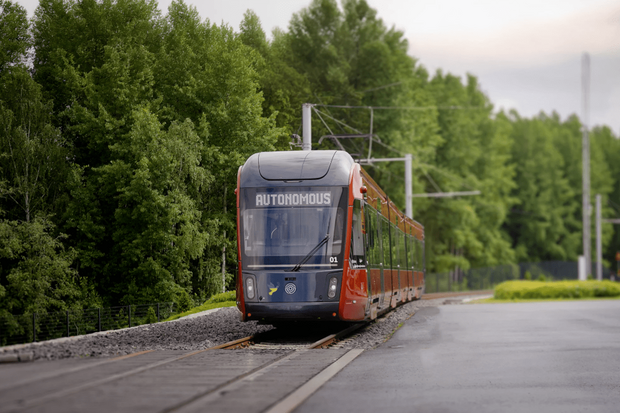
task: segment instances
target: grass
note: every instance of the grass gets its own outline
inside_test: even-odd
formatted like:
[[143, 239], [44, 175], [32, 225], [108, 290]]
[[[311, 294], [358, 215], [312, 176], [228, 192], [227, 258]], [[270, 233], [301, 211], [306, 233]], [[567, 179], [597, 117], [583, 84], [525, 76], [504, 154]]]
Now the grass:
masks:
[[[516, 303], [542, 302], [563, 301], [575, 301], [575, 298], [548, 298], [526, 299], [502, 299], [488, 298], [486, 299], [474, 300], [467, 303], [470, 304], [493, 304]], [[620, 297], [587, 297], [585, 298], [578, 298], [578, 300], [620, 300]]]
[[477, 302], [509, 302], [539, 300], [552, 300], [583, 299], [606, 298], [620, 298], [620, 283], [616, 283], [609, 281], [560, 281], [552, 282], [530, 281], [521, 280], [523, 281], [507, 281], [502, 283], [495, 287], [493, 301], [481, 300]]
[[217, 294], [211, 297], [211, 298], [201, 305], [193, 308], [185, 312], [173, 315], [163, 321], [169, 321], [173, 320], [189, 315], [212, 309], [224, 307], [231, 307], [236, 305], [236, 298], [235, 291], [230, 291], [223, 293]]

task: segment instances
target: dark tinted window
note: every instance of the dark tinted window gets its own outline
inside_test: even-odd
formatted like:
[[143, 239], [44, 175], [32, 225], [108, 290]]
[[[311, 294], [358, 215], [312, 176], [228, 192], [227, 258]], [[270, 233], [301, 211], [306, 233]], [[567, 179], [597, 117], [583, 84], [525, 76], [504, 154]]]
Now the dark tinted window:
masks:
[[364, 246], [362, 234], [362, 217], [361, 204], [360, 200], [354, 200], [352, 222], [352, 231], [350, 257], [352, 265], [365, 265], [364, 252]]
[[391, 258], [390, 229], [390, 224], [384, 216], [380, 216], [381, 228], [381, 233], [383, 256], [383, 260], [382, 260], [384, 267], [389, 269], [391, 266]]

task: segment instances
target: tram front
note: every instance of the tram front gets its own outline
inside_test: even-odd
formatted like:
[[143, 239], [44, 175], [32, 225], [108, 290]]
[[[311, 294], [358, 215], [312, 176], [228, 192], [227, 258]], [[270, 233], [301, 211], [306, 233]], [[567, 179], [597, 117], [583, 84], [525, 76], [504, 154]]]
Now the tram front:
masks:
[[340, 290], [342, 285], [346, 240], [348, 188], [349, 173], [354, 161], [347, 153], [336, 151], [301, 151], [297, 152], [274, 152], [254, 154], [240, 169], [238, 179], [238, 232], [239, 272], [237, 282], [237, 303], [243, 319], [270, 322], [301, 320], [338, 320]]

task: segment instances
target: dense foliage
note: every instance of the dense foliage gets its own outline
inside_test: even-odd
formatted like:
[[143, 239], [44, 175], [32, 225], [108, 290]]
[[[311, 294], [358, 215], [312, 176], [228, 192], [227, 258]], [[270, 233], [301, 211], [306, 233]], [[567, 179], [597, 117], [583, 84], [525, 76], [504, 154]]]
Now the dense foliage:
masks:
[[[414, 217], [426, 226], [428, 270], [436, 271], [542, 260], [576, 260], [581, 248], [581, 122], [575, 116], [563, 121], [554, 113], [524, 119], [516, 112], [498, 114], [473, 75], [463, 79], [440, 71], [432, 75], [411, 55], [403, 32], [387, 27], [365, 0], [316, 0], [292, 17], [287, 31], [276, 29], [268, 39], [255, 12], [247, 11], [237, 33], [227, 25], [211, 24], [181, 0], [174, 1], [163, 16], [154, 0], [42, 0], [31, 21], [23, 8], [11, 0], [0, 1], [0, 313], [41, 312], [73, 307], [204, 299], [222, 290], [222, 250], [226, 257], [225, 274], [230, 287], [236, 266], [235, 187], [237, 169], [252, 152], [289, 149], [290, 134], [299, 134], [302, 102], [317, 103], [312, 127], [316, 148], [336, 148], [329, 138], [319, 145], [318, 138], [330, 134], [373, 134], [372, 157], [414, 156], [414, 193], [480, 190], [481, 196], [449, 198], [414, 198]], [[620, 213], [620, 171], [620, 142], [609, 128], [592, 130], [592, 194], [602, 193], [607, 217]], [[405, 206], [402, 162], [370, 165], [368, 170], [401, 208]], [[610, 261], [620, 246], [620, 229], [604, 225], [605, 258]], [[364, 159], [370, 152], [369, 137], [342, 139], [341, 144], [354, 155]]]

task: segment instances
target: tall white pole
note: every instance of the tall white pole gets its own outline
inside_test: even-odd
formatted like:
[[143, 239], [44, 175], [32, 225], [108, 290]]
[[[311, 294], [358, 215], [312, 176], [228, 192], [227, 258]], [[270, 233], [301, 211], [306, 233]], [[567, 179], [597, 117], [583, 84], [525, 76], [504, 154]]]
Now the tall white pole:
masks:
[[[222, 293], [226, 293], [226, 247], [225, 244], [222, 248], [222, 265], [221, 272], [223, 285], [222, 286]], [[223, 198], [224, 210], [224, 214], [225, 216], [227, 211], [226, 204], [226, 192], [227, 188], [224, 184], [224, 193]], [[223, 233], [224, 237], [224, 240], [226, 240], [226, 231], [225, 229]]]
[[304, 103], [302, 106], [302, 131], [303, 137], [302, 150], [306, 151], [310, 151], [312, 142], [311, 129], [311, 116], [312, 104], [308, 103]]
[[405, 154], [405, 179], [406, 201], [406, 214], [409, 218], [413, 218], [412, 203], [412, 154]]
[[589, 119], [589, 99], [590, 73], [590, 59], [588, 54], [584, 53], [582, 59], [582, 102], [583, 124], [582, 151], [582, 207], [583, 229], [583, 254], [585, 258], [586, 270], [586, 275], [591, 274], [592, 268], [591, 252], [590, 217], [590, 154], [588, 129]]
[[602, 281], [602, 235], [601, 212], [601, 195], [597, 193], [596, 198], [596, 276], [598, 281]]

